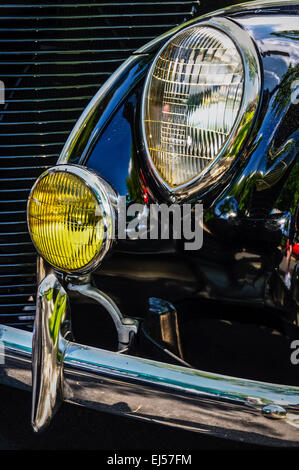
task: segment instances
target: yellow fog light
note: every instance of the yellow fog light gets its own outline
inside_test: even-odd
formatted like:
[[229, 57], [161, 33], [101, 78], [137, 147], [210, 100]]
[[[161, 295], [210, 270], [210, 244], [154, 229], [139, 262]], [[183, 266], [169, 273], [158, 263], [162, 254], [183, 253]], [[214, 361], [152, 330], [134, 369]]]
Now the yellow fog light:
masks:
[[33, 242], [37, 250], [44, 259], [54, 267], [61, 271], [70, 272], [86, 272], [97, 266], [109, 249], [112, 243], [114, 233], [115, 213], [113, 205], [116, 195], [109, 185], [94, 173], [85, 168], [73, 165], [59, 165], [43, 173], [37, 181], [31, 191], [28, 202], [27, 214], [29, 231]]

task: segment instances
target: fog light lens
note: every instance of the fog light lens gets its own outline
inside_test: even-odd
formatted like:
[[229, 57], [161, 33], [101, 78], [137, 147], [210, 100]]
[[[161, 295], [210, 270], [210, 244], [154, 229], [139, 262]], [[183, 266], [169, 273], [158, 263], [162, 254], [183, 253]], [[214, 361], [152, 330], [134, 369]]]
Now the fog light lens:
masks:
[[99, 263], [111, 245], [114, 229], [114, 212], [107, 184], [96, 175], [85, 168], [67, 165], [60, 165], [42, 174], [32, 189], [28, 202], [28, 225], [32, 240], [37, 250], [46, 261], [59, 270], [67, 272], [87, 271]]

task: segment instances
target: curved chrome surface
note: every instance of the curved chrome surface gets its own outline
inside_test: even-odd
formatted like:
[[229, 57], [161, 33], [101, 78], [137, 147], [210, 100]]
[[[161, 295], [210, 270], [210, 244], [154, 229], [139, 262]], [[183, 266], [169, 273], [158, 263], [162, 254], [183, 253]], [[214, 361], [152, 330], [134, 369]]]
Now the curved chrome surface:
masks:
[[[78, 345], [70, 344], [65, 358], [64, 369], [65, 400], [71, 403], [78, 404], [91, 408], [182, 428], [228, 439], [240, 440], [257, 444], [280, 445], [299, 445], [299, 389], [295, 388], [238, 379], [153, 361], [122, 355]], [[283, 403], [288, 412], [284, 420], [271, 420], [263, 414], [262, 409], [266, 403]]]
[[[65, 353], [63, 366], [62, 399], [70, 403], [140, 419], [186, 429], [214, 436], [258, 444], [277, 446], [299, 446], [299, 388], [264, 383], [233, 378], [106, 351], [73, 343], [69, 343]], [[15, 387], [29, 389], [31, 385], [30, 359], [32, 334], [0, 324], [0, 339], [4, 345], [0, 367], [0, 382]], [[264, 407], [273, 404], [282, 407], [288, 412], [283, 420], [270, 419], [263, 414]]]
[[[147, 159], [148, 167], [152, 175], [159, 184], [171, 201], [175, 196], [178, 201], [184, 198], [189, 197], [198, 192], [205, 191], [220, 180], [226, 171], [228, 171], [236, 158], [240, 153], [241, 149], [253, 126], [260, 99], [261, 91], [261, 73], [259, 59], [254, 43], [248, 33], [235, 23], [226, 18], [220, 17], [214, 17], [207, 21], [199, 21], [179, 30], [176, 34], [172, 35], [159, 51], [149, 71], [145, 84], [143, 93], [141, 115], [141, 122], [143, 141], [143, 145]], [[198, 25], [200, 27], [205, 26], [214, 27], [230, 37], [239, 51], [242, 58], [244, 69], [244, 88], [242, 102], [240, 107], [239, 114], [235, 122], [229, 138], [216, 159], [198, 175], [188, 182], [174, 188], [168, 185], [163, 179], [157, 170], [151, 158], [147, 143], [145, 127], [145, 104], [147, 92], [151, 77], [153, 71], [157, 60], [161, 52], [176, 35], [181, 33], [185, 29], [193, 28]]]
[[68, 308], [68, 296], [54, 273], [49, 273], [39, 285], [37, 306], [38, 308], [34, 334], [0, 324], [0, 382], [14, 387], [31, 389], [31, 375], [30, 360], [32, 355], [33, 368], [32, 381], [32, 424], [35, 431], [43, 429], [50, 421], [62, 400], [91, 408], [196, 431], [223, 438], [276, 446], [299, 446], [299, 387], [267, 383], [237, 378], [127, 355], [78, 344], [71, 341]]
[[226, 400], [231, 400], [238, 403], [261, 410], [264, 406], [272, 404], [282, 406], [287, 410], [299, 412], [299, 387], [279, 385], [231, 377], [155, 361], [126, 355], [120, 355], [113, 352], [76, 344], [70, 342], [64, 361], [64, 365], [88, 368], [94, 373], [107, 374], [111, 378], [120, 378], [124, 381], [132, 381], [144, 386], [148, 385], [161, 387], [165, 390], [180, 391], [197, 395]]
[[31, 420], [32, 426], [35, 431], [39, 431], [48, 425], [57, 409], [61, 401], [62, 371], [63, 359], [67, 344], [66, 338], [70, 335], [70, 320], [68, 316], [69, 311], [68, 307], [68, 297], [65, 291], [62, 287], [54, 274], [49, 274], [41, 283], [38, 290], [37, 303], [37, 309], [33, 335], [32, 356], [32, 411]]
[[31, 359], [32, 357], [32, 333], [27, 331], [7, 326], [0, 324], [0, 383], [17, 388], [27, 390], [27, 391], [31, 390], [32, 384]]
[[[63, 271], [68, 273], [85, 274], [95, 269], [96, 269], [113, 245], [115, 238], [115, 233], [117, 208], [117, 194], [108, 183], [93, 171], [82, 166], [76, 165], [58, 165], [48, 169], [38, 178], [32, 188], [28, 199], [28, 203], [32, 194], [36, 186], [43, 177], [55, 172], [66, 172], [77, 176], [90, 188], [99, 203], [103, 208], [103, 219], [106, 229], [106, 235], [103, 241], [100, 252], [97, 255], [89, 264], [82, 269], [70, 272], [71, 271]], [[27, 223], [29, 228], [28, 217], [28, 205], [27, 203]], [[55, 270], [58, 272], [63, 272], [60, 270], [54, 266]], [[35, 243], [31, 237], [33, 245]], [[36, 249], [38, 251], [37, 246]]]

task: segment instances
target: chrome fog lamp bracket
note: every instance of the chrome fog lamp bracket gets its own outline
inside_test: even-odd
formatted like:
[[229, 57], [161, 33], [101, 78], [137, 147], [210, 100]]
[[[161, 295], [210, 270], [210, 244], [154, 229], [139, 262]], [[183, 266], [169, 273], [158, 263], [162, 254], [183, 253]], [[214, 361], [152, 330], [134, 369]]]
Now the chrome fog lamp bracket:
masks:
[[109, 314], [114, 323], [118, 337], [118, 353], [128, 349], [129, 346], [138, 330], [138, 321], [129, 317], [124, 317], [115, 302], [107, 295], [92, 285], [90, 281], [90, 276], [79, 277], [73, 276], [68, 276], [66, 277], [68, 291], [79, 294], [83, 297], [89, 298], [93, 300], [103, 307]]

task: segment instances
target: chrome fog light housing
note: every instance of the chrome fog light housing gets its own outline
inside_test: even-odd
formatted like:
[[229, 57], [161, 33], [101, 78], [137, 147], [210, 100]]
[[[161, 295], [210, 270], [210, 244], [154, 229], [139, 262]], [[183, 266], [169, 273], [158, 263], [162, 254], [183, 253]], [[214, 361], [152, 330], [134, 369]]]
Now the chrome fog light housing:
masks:
[[33, 242], [39, 254], [53, 267], [62, 272], [83, 274], [89, 272], [99, 264], [111, 247], [114, 239], [116, 211], [115, 212], [116, 194], [108, 184], [95, 173], [86, 168], [74, 165], [58, 165], [44, 172], [38, 179], [34, 185], [29, 196], [27, 208], [27, 219], [29, 231]]
[[189, 26], [179, 31], [166, 42], [158, 53], [151, 67], [144, 87], [142, 106], [142, 130], [148, 165], [157, 181], [167, 190], [173, 193], [195, 192], [216, 183], [232, 165], [252, 127], [258, 106], [261, 84], [261, 75], [258, 56], [253, 43], [247, 32], [233, 22], [224, 18], [213, 18], [212, 20]]

